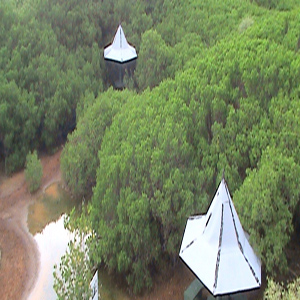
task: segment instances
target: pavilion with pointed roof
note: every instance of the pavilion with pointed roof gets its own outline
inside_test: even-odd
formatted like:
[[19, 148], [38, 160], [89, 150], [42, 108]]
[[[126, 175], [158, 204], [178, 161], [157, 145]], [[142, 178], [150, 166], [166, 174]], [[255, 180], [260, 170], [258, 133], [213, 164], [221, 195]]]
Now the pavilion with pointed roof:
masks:
[[108, 60], [115, 61], [120, 63], [124, 63], [126, 62], [137, 58], [137, 54], [135, 49], [134, 47], [129, 45], [127, 41], [123, 30], [121, 25], [119, 25], [113, 41], [111, 45], [110, 45], [104, 49], [104, 58]]
[[135, 48], [128, 43], [121, 25], [119, 26], [116, 33], [112, 43], [104, 49], [104, 58], [106, 62], [109, 71], [110, 81], [116, 88], [124, 88], [123, 78], [126, 71], [130, 76], [135, 68], [135, 62], [137, 58], [137, 54]]
[[220, 184], [206, 215], [201, 215], [193, 216], [188, 218], [180, 250], [179, 255], [183, 261], [210, 292], [213, 296], [230, 294], [244, 291], [259, 288], [261, 284], [261, 262], [253, 250], [243, 229], [231, 198], [225, 179], [223, 178]]

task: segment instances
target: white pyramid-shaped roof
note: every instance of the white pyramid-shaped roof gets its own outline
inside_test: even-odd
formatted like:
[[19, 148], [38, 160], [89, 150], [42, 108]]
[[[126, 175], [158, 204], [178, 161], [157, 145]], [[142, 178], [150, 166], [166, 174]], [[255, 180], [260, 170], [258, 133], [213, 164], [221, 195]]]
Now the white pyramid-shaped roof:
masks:
[[257, 288], [261, 286], [261, 263], [251, 247], [238, 217], [228, 190], [225, 180], [222, 179], [215, 196], [208, 210], [206, 215], [190, 217], [187, 222], [179, 255], [186, 264], [213, 295], [222, 295]]
[[112, 44], [105, 48], [104, 51], [104, 58], [108, 60], [117, 61], [115, 62], [123, 63], [133, 59], [137, 58], [137, 54], [135, 48], [129, 45], [124, 34], [124, 32], [121, 26], [122, 25], [119, 25]]

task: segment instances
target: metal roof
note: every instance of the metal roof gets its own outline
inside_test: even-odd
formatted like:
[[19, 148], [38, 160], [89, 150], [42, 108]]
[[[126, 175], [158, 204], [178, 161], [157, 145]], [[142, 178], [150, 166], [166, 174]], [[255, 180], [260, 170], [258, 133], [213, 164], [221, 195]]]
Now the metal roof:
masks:
[[213, 295], [222, 295], [257, 288], [261, 286], [261, 262], [254, 252], [248, 241], [237, 214], [224, 178], [222, 179], [214, 198], [208, 210], [206, 215], [193, 216], [188, 219], [183, 238], [179, 256]]
[[124, 34], [124, 32], [121, 26], [122, 25], [119, 25], [112, 44], [105, 48], [104, 51], [104, 57], [105, 59], [115, 61], [120, 63], [124, 63], [133, 59], [137, 58], [137, 54], [135, 48], [129, 45]]

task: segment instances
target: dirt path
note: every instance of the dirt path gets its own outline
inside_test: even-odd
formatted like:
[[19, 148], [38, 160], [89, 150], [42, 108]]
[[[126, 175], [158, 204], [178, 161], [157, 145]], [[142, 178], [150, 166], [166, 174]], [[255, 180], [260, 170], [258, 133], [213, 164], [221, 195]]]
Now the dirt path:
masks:
[[0, 182], [0, 246], [1, 250], [0, 273], [0, 300], [15, 300], [26, 299], [35, 282], [38, 273], [39, 263], [39, 254], [33, 237], [29, 232], [27, 226], [27, 217], [28, 205], [34, 201], [40, 194], [42, 190], [52, 182], [61, 180], [60, 165], [60, 159], [61, 149], [55, 155], [42, 157], [43, 175], [41, 187], [38, 192], [32, 195], [28, 192], [23, 171], [16, 174], [9, 178], [3, 178]]

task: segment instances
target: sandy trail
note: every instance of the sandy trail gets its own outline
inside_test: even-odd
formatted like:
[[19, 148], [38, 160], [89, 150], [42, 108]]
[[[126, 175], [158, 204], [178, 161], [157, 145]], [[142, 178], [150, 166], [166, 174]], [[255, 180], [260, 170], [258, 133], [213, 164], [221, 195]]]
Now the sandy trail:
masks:
[[1, 250], [0, 273], [0, 300], [18, 300], [22, 299], [26, 300], [35, 283], [38, 274], [39, 264], [39, 255], [35, 241], [32, 235], [29, 233], [27, 225], [27, 214], [29, 204], [33, 202], [50, 183], [61, 179], [60, 166], [60, 159], [61, 150], [51, 156], [46, 156], [41, 159], [43, 167], [43, 175], [41, 187], [33, 196], [28, 191], [23, 171], [16, 174], [9, 178], [2, 178], [0, 185], [0, 246]]

